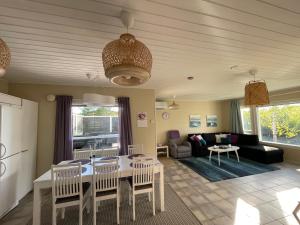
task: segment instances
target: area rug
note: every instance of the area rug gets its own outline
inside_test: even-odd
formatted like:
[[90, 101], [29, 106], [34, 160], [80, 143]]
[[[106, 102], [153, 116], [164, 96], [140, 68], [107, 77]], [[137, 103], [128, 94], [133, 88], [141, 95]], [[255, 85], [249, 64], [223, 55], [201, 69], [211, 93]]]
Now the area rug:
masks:
[[[177, 195], [167, 183], [165, 186], [165, 212], [160, 212], [159, 190], [157, 185], [156, 194], [156, 215], [152, 216], [152, 202], [148, 202], [148, 194], [137, 195], [136, 200], [136, 221], [132, 222], [132, 207], [128, 205], [128, 190], [126, 185], [122, 185], [121, 192], [122, 200], [120, 210], [120, 224], [125, 225], [181, 225], [185, 224], [192, 225], [202, 225], [198, 220]], [[102, 201], [97, 216], [97, 225], [117, 225], [116, 216], [116, 201], [113, 200]], [[52, 216], [51, 193], [43, 195], [42, 220], [41, 225], [52, 225], [52, 221], [51, 216]], [[57, 219], [57, 225], [74, 225], [78, 224], [78, 207], [71, 207], [66, 209], [65, 220], [60, 219], [60, 213]], [[92, 225], [92, 213], [87, 214], [85, 209], [83, 220], [83, 225]], [[27, 225], [32, 224], [32, 221], [30, 221]]]
[[212, 156], [211, 162], [209, 161], [209, 157], [192, 157], [181, 159], [179, 161], [210, 181], [214, 182], [222, 180], [230, 179], [257, 174], [263, 173], [280, 169], [271, 165], [263, 164], [256, 162], [240, 157], [240, 163], [236, 160], [235, 156], [231, 156], [231, 158], [227, 158], [227, 156], [222, 156], [221, 154], [220, 158], [221, 160], [221, 164], [222, 165], [218, 166], [218, 160], [217, 156]]

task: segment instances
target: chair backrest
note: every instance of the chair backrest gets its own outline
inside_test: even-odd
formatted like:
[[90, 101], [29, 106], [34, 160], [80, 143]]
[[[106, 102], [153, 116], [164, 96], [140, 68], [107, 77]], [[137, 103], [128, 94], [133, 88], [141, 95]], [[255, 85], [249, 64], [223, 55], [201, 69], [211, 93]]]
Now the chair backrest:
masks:
[[154, 179], [154, 160], [153, 158], [145, 157], [140, 157], [138, 158], [134, 158], [132, 165], [133, 169], [133, 186], [135, 186], [153, 183]]
[[81, 173], [82, 167], [80, 163], [73, 163], [75, 164], [59, 165], [52, 165], [51, 169], [52, 187], [52, 196], [54, 200], [58, 198], [61, 198], [74, 196], [78, 196], [82, 199], [82, 178]]
[[90, 159], [91, 153], [92, 155], [92, 150], [74, 150], [73, 153], [73, 157], [75, 160], [84, 159]]
[[105, 157], [118, 156], [119, 154], [119, 149], [117, 148], [110, 148], [108, 149], [103, 149], [102, 153], [103, 157]]
[[92, 151], [91, 155], [97, 157], [103, 157], [103, 149], [96, 149]]
[[169, 130], [168, 133], [168, 139], [179, 139], [180, 138], [180, 134], [178, 130]]
[[136, 144], [132, 145], [128, 145], [128, 155], [139, 154], [143, 153], [143, 144]]
[[119, 166], [118, 159], [114, 159], [116, 160], [103, 160], [97, 161], [93, 163], [93, 190], [94, 194], [97, 192], [112, 190], [118, 189], [119, 183]]

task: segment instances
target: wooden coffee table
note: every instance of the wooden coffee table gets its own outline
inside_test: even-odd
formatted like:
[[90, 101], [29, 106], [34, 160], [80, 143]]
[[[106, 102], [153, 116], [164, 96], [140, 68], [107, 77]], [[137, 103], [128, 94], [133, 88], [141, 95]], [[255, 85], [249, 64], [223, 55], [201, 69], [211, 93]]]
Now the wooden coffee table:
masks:
[[235, 146], [231, 146], [227, 148], [220, 148], [220, 146], [211, 146], [213, 147], [209, 147], [208, 150], [210, 151], [209, 160], [210, 162], [211, 160], [212, 151], [213, 152], [217, 152], [218, 154], [218, 164], [220, 167], [220, 153], [224, 153], [225, 151], [227, 154], [228, 159], [229, 157], [229, 152], [230, 152], [234, 151], [236, 155], [238, 163], [239, 161], [239, 157], [238, 153], [239, 147]]

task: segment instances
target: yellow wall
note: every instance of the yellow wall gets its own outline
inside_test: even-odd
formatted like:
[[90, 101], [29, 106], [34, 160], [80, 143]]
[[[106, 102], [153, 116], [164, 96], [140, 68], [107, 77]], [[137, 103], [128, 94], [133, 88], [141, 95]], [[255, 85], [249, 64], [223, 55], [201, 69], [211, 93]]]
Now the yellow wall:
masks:
[[[177, 129], [179, 130], [183, 139], [185, 138], [188, 133], [214, 132], [221, 132], [229, 130], [229, 101], [221, 101], [199, 102], [184, 102], [176, 101], [180, 107], [178, 110], [156, 110], [157, 143], [166, 144], [167, 140], [166, 134], [168, 130]], [[189, 128], [189, 115], [201, 115], [201, 128]], [[217, 115], [218, 119], [218, 127], [212, 128], [206, 126], [206, 115]], [[168, 120], [164, 120], [162, 117], [162, 112], [168, 112], [170, 116]]]
[[0, 92], [4, 93], [8, 93], [8, 81], [4, 79], [0, 79]]
[[[126, 96], [130, 97], [131, 111], [133, 134], [133, 139], [134, 143], [140, 143], [144, 144], [144, 150], [146, 153], [153, 154], [156, 152], [155, 147], [156, 140], [155, 129], [155, 97], [154, 90], [119, 88], [100, 88], [90, 87], [42, 85], [20, 84], [9, 84], [9, 94], [35, 101], [39, 103], [38, 137], [37, 169], [37, 175], [40, 175], [49, 169], [52, 163], [53, 159], [54, 136], [55, 122], [55, 102], [50, 102], [46, 101], [46, 97], [48, 94], [61, 95], [71, 95], [76, 99], [80, 99], [83, 93], [96, 93], [114, 96]], [[136, 114], [139, 112], [148, 112], [148, 128], [138, 128], [136, 124]]]

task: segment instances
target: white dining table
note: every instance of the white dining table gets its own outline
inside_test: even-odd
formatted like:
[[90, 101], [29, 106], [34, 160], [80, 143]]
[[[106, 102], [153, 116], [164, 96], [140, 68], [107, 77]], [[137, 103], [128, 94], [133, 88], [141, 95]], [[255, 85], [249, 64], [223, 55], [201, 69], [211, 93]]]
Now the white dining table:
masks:
[[[41, 225], [41, 199], [42, 201], [41, 190], [43, 189], [52, 188], [51, 174], [51, 170], [49, 170], [34, 181], [34, 189], [33, 212], [33, 225]], [[161, 211], [165, 211], [164, 198], [164, 167], [162, 163], [157, 160], [156, 159], [154, 171], [156, 175], [159, 175], [159, 183], [160, 203], [160, 207]], [[123, 178], [132, 176], [132, 168], [130, 164], [132, 163], [132, 159], [129, 159], [128, 156], [119, 156], [119, 178]], [[82, 182], [92, 182], [93, 168], [90, 163], [81, 166], [86, 168], [82, 174]], [[64, 161], [59, 164], [66, 164], [72, 161]]]

